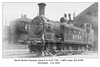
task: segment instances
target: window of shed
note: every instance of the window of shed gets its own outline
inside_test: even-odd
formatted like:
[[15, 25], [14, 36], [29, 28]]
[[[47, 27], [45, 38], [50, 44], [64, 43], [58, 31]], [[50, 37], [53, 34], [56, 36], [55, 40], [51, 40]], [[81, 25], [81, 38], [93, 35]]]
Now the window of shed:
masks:
[[25, 30], [28, 30], [28, 24], [25, 24]]
[[24, 28], [24, 23], [20, 22], [19, 25], [19, 29], [23, 30]]

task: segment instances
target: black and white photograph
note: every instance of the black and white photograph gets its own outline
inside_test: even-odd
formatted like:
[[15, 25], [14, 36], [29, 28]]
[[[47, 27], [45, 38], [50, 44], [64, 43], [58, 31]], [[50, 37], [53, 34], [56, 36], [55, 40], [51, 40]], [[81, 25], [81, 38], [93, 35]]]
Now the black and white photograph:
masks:
[[98, 2], [3, 2], [2, 5], [2, 58], [52, 58], [50, 57], [56, 58], [54, 57], [61, 58], [98, 58], [98, 16]]

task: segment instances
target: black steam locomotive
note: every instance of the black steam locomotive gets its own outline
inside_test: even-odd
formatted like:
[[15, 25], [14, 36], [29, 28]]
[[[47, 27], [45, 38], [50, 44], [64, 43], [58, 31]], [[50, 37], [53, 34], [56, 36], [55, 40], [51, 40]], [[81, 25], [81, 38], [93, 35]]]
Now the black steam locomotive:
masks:
[[56, 21], [54, 21], [50, 20], [43, 16], [45, 12], [44, 12], [46, 4], [42, 3], [37, 4], [39, 5], [39, 16], [37, 16], [30, 22], [32, 23], [28, 23], [28, 27], [29, 27], [28, 31], [27, 36], [28, 37], [26, 41], [28, 42], [25, 42], [29, 45], [29, 49], [32, 54], [33, 52], [37, 54], [40, 54], [44, 56], [45, 55], [50, 55], [52, 56], [62, 54], [68, 54], [68, 55], [81, 53], [82, 52], [91, 50], [93, 45], [94, 39], [94, 34], [92, 29], [92, 25], [88, 23], [84, 23], [84, 29], [80, 28], [77, 27], [72, 24], [73, 20], [72, 22], [70, 15], [71, 16], [69, 13], [69, 20], [66, 19], [66, 13], [65, 16], [60, 19], [60, 22]]

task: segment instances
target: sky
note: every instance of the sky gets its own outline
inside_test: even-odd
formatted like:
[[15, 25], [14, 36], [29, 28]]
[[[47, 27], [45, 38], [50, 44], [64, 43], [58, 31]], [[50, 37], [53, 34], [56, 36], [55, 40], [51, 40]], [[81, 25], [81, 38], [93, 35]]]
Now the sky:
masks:
[[[37, 15], [39, 12], [39, 8], [37, 4], [39, 3], [36, 3], [32, 2], [34, 3], [30, 2], [26, 3], [17, 2], [13, 3], [15, 2], [11, 3], [8, 3], [6, 2], [4, 3], [3, 4], [3, 25], [9, 25], [10, 21], [12, 21], [21, 17], [21, 14], [26, 14], [28, 18], [32, 19], [37, 16]], [[73, 15], [75, 10], [75, 16], [76, 16], [87, 8], [94, 3], [92, 2], [89, 3], [85, 2], [79, 2], [81, 3], [77, 2], [79, 3], [75, 2], [77, 3], [74, 2], [70, 3], [72, 2], [66, 3], [68, 2], [56, 3], [52, 3], [54, 2], [50, 3], [46, 3], [45, 12], [45, 17], [46, 17], [51, 20], [58, 21], [59, 21], [62, 16], [64, 16], [64, 13], [69, 14], [69, 12], [72, 16]]]

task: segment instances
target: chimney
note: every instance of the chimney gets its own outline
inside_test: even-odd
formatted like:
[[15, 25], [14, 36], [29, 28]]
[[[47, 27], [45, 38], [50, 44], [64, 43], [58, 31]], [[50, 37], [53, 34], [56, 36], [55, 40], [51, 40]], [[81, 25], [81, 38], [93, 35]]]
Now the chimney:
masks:
[[72, 23], [71, 22], [71, 14], [68, 14], [69, 20], [68, 19], [68, 24]]
[[67, 16], [68, 15], [64, 14], [64, 17], [67, 18]]
[[74, 21], [75, 18], [75, 12], [74, 10], [73, 19]]
[[69, 20], [71, 20], [71, 14], [67, 15], [69, 16]]
[[27, 18], [26, 14], [25, 16], [24, 14], [24, 18]]
[[39, 16], [45, 15], [45, 8], [46, 4], [44, 3], [40, 3], [38, 4], [39, 8]]
[[21, 18], [23, 18], [23, 14], [21, 14]]

